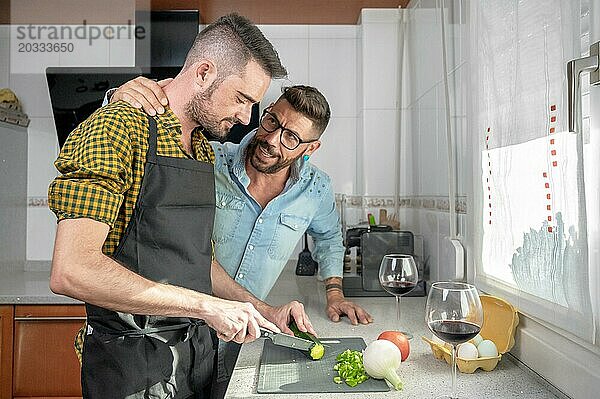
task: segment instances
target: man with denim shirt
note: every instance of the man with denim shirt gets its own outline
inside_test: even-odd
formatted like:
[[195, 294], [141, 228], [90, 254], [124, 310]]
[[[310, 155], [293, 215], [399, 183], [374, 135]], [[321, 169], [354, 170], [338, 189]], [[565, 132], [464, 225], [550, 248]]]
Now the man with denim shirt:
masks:
[[[329, 106], [323, 95], [315, 88], [306, 86], [293, 86], [284, 89], [279, 99], [264, 110], [257, 130], [247, 135], [240, 144], [211, 142], [215, 151], [216, 213], [213, 235], [217, 260], [235, 281], [259, 298], [264, 299], [270, 291], [305, 231], [315, 240], [315, 257], [319, 264], [319, 274], [324, 279], [327, 298], [327, 315], [334, 322], [346, 314], [353, 325], [373, 322], [371, 316], [358, 305], [345, 299], [342, 290], [343, 259], [344, 251], [339, 216], [335, 206], [335, 198], [329, 176], [309, 162], [309, 158], [320, 146], [319, 138], [327, 126], [330, 116]], [[111, 101], [123, 99], [149, 111], [160, 112], [161, 90], [157, 83], [141, 78], [125, 84], [112, 95]], [[240, 345], [227, 344], [227, 349], [220, 356], [227, 374], [232, 372]]]

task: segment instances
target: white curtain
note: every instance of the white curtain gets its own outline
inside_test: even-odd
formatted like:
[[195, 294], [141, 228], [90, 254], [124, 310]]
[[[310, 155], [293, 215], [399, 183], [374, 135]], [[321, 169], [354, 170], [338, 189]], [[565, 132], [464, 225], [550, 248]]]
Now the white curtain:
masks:
[[580, 57], [580, 3], [576, 1], [548, 0], [480, 0], [471, 3], [471, 47], [473, 131], [478, 139], [480, 175], [479, 197], [477, 201], [479, 220], [475, 224], [478, 241], [477, 283], [484, 289], [511, 299], [522, 310], [593, 343], [594, 333], [589, 279], [587, 223], [583, 180], [577, 178], [583, 174], [581, 143], [577, 144], [577, 135], [568, 132], [565, 70], [567, 60]]

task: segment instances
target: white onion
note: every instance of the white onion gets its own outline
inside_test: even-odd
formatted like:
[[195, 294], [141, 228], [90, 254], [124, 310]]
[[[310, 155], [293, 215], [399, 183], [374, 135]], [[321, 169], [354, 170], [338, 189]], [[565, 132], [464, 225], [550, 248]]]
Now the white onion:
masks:
[[380, 379], [384, 378], [397, 390], [402, 389], [403, 384], [396, 372], [401, 363], [401, 350], [394, 344], [387, 340], [375, 340], [368, 345], [363, 351], [363, 364], [368, 375], [376, 379]]

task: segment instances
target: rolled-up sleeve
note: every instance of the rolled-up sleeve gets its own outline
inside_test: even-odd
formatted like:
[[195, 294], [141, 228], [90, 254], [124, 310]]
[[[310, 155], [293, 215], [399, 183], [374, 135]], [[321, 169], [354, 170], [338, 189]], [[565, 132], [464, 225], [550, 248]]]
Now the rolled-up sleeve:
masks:
[[54, 212], [59, 220], [71, 218], [90, 218], [113, 227], [123, 200], [123, 193], [132, 185], [132, 144], [127, 131], [127, 124], [113, 111], [100, 109], [72, 132], [64, 145], [55, 163], [60, 175], [51, 182], [48, 192], [48, 201], [50, 209]]
[[308, 227], [308, 231], [315, 243], [314, 256], [319, 265], [319, 274], [321, 278], [326, 279], [332, 277], [343, 277], [343, 260], [345, 249], [343, 245], [343, 240], [339, 214], [336, 208], [334, 192], [329, 181], [327, 191], [324, 195], [318, 212], [313, 219]]

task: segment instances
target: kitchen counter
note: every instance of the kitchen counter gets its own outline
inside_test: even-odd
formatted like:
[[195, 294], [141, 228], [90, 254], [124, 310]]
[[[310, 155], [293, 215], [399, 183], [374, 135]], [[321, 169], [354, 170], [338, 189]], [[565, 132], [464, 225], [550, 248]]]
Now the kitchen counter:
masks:
[[[326, 301], [322, 282], [313, 277], [301, 277], [294, 274], [295, 264], [290, 261], [267, 299], [268, 303], [275, 305], [283, 304], [295, 299], [303, 303], [320, 337], [361, 337], [368, 343], [375, 339], [383, 330], [397, 330], [394, 297], [364, 297], [351, 299], [365, 308], [374, 318], [374, 323], [367, 326], [352, 326], [345, 317], [338, 323], [329, 322], [324, 311]], [[425, 297], [404, 297], [401, 303], [402, 317], [402, 326], [412, 332], [414, 337], [411, 341], [411, 351], [407, 360], [398, 368], [398, 373], [404, 383], [404, 390], [381, 393], [368, 393], [369, 398], [433, 398], [439, 395], [450, 393], [451, 381], [450, 366], [443, 362], [434, 358], [428, 345], [422, 340], [421, 336], [431, 337], [424, 320]], [[489, 398], [562, 398], [559, 393], [530, 371], [520, 367], [508, 356], [504, 356], [496, 368], [490, 372], [478, 370], [473, 374], [465, 374], [458, 372], [457, 379], [458, 393], [474, 399]], [[365, 393], [323, 394], [279, 394], [269, 395], [256, 393], [258, 374], [258, 366], [264, 340], [260, 339], [254, 342], [243, 346], [225, 397], [231, 399], [254, 398], [301, 398], [305, 399], [330, 398], [365, 398]]]
[[30, 304], [65, 305], [82, 304], [82, 302], [76, 300], [65, 296], [55, 294], [50, 291], [49, 284], [50, 271], [49, 270], [31, 271], [0, 271], [0, 305], [3, 304], [9, 305], [14, 304]]

